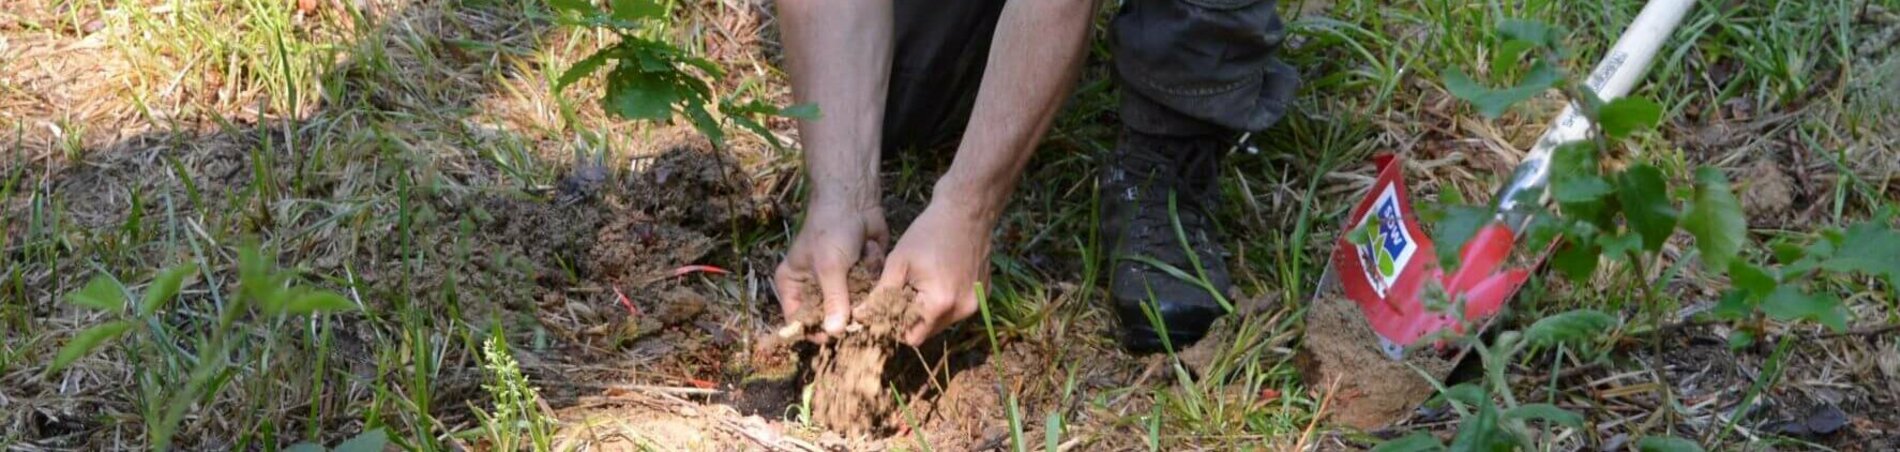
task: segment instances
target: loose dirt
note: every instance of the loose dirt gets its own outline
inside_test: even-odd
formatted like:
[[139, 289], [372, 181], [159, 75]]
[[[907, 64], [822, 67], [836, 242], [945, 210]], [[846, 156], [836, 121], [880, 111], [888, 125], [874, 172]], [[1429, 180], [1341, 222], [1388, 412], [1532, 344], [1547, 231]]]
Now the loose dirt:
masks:
[[1363, 317], [1360, 308], [1345, 298], [1321, 297], [1307, 310], [1304, 340], [1295, 359], [1304, 380], [1318, 391], [1331, 392], [1332, 402], [1322, 415], [1336, 423], [1363, 429], [1374, 429], [1390, 425], [1405, 418], [1422, 402], [1434, 394], [1435, 389], [1413, 366], [1440, 381], [1449, 375], [1455, 363], [1423, 350], [1408, 353], [1403, 361], [1394, 361], [1379, 348], [1378, 337]]

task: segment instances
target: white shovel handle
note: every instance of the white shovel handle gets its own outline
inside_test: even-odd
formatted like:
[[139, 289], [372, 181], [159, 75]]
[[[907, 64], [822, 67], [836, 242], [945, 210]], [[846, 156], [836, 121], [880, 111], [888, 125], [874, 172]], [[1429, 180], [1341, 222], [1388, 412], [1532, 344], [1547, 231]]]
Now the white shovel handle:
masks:
[[[1584, 85], [1601, 99], [1607, 101], [1627, 94], [1641, 78], [1664, 43], [1696, 0], [1652, 0], [1643, 9], [1590, 74]], [[1518, 202], [1528, 196], [1535, 196], [1538, 206], [1548, 201], [1547, 185], [1551, 155], [1555, 149], [1570, 142], [1588, 139], [1593, 131], [1589, 120], [1580, 113], [1574, 102], [1565, 108], [1532, 148], [1525, 160], [1518, 165], [1512, 177], [1495, 197], [1497, 218], [1520, 233], [1529, 218], [1530, 209]]]

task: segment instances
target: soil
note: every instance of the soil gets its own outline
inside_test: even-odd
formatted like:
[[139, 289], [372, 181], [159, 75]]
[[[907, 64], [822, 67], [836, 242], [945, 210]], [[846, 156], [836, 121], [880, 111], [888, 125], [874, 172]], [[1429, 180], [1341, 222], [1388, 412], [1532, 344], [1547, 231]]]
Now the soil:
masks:
[[1441, 381], [1452, 372], [1455, 362], [1424, 351], [1409, 352], [1403, 361], [1395, 361], [1380, 350], [1377, 336], [1354, 303], [1344, 298], [1320, 296], [1307, 311], [1305, 334], [1295, 360], [1305, 381], [1318, 391], [1330, 392], [1331, 403], [1322, 415], [1334, 423], [1368, 430], [1388, 426], [1406, 418], [1417, 406], [1435, 393], [1433, 385], [1422, 377], [1414, 367]]
[[1782, 167], [1771, 158], [1764, 158], [1749, 167], [1741, 177], [1742, 184], [1740, 196], [1740, 202], [1746, 213], [1757, 226], [1770, 226], [1761, 222], [1771, 222], [1783, 219], [1790, 214], [1795, 202], [1795, 182]]

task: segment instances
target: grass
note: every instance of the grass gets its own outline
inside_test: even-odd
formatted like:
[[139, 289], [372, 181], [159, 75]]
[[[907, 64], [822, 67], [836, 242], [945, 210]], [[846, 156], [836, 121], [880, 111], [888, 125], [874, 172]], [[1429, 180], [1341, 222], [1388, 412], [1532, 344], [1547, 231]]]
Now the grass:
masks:
[[[1, 165], [0, 388], [0, 448], [274, 448], [302, 442], [333, 445], [379, 428], [400, 448], [435, 449], [523, 441], [550, 449], [586, 422], [542, 417], [583, 403], [560, 374], [583, 372], [562, 356], [595, 346], [584, 327], [619, 324], [611, 288], [572, 253], [542, 250], [525, 237], [494, 233], [535, 214], [512, 208], [553, 187], [575, 163], [598, 158], [619, 177], [681, 132], [608, 119], [592, 101], [593, 82], [551, 93], [551, 78], [610, 37], [557, 26], [539, 2], [321, 1], [311, 12], [285, 1], [31, 1], [0, 16], [0, 111], [7, 147]], [[1241, 299], [1273, 307], [1236, 327], [1237, 338], [1199, 377], [1163, 358], [1132, 362], [1112, 351], [1093, 180], [1099, 154], [1115, 146], [1115, 95], [1099, 39], [1082, 85], [1037, 157], [993, 248], [994, 277], [982, 318], [985, 339], [961, 344], [988, 349], [1008, 404], [1008, 442], [1017, 448], [1284, 448], [1299, 444], [1367, 444], [1369, 436], [1324, 429], [1308, 437], [1326, 388], [1301, 380], [1292, 363], [1303, 302], [1312, 292], [1348, 201], [1367, 184], [1369, 154], [1399, 151], [1421, 166], [1409, 171], [1416, 196], [1482, 199], [1557, 109], [1551, 96], [1487, 122], [1442, 92], [1439, 72], [1454, 67], [1493, 83], [1519, 75], [1491, 63], [1499, 42], [1487, 34], [1504, 18], [1530, 18], [1564, 26], [1578, 65], [1592, 63], [1641, 2], [1343, 1], [1286, 3], [1293, 39], [1285, 57], [1307, 80], [1289, 117], [1228, 158], [1222, 216]], [[1900, 2], [1829, 0], [1698, 5], [1637, 92], [1667, 106], [1663, 130], [1640, 137], [1642, 158], [1683, 179], [1697, 163], [1725, 167], [1737, 181], [1753, 163], [1770, 159], [1801, 182], [1805, 202], [1785, 222], [1757, 226], [1760, 240], [1851, 222], [1896, 204], [1895, 109], [1891, 95], [1896, 55], [1866, 43], [1891, 25]], [[1607, 389], [1558, 381], [1554, 367], [1669, 373], [1651, 352], [1680, 309], [1712, 302], [1700, 289], [1717, 286], [1677, 255], [1648, 273], [1618, 272], [1595, 285], [1539, 279], [1513, 303], [1508, 329], [1575, 307], [1596, 307], [1626, 319], [1625, 344], [1590, 353], [1525, 354], [1506, 371], [1538, 380], [1517, 395], [1577, 406], [1595, 421], [1637, 435], [1715, 424], [1696, 440], [1721, 445], [1768, 435], [1736, 405], [1704, 406], [1679, 393], [1599, 399]], [[788, 99], [774, 55], [769, 11], [746, 2], [669, 2], [676, 24], [647, 32], [677, 37], [732, 70], [720, 90]], [[62, 298], [97, 275], [115, 275], [134, 292], [173, 264], [198, 268], [174, 304], [139, 323], [140, 336], [54, 373], [45, 364], [75, 333], [110, 318], [68, 305]], [[738, 329], [764, 322], [770, 267], [796, 222], [787, 214], [703, 231], [720, 245], [703, 258], [738, 275], [695, 281]], [[1771, 350], [1743, 350], [1733, 360], [1771, 373], [1746, 398], [1783, 397], [1816, 381], [1868, 401], [1871, 356], [1892, 350], [1891, 337], [1858, 344], [1787, 339]], [[254, 313], [234, 297], [241, 248], [253, 240], [297, 280], [342, 293], [360, 312], [277, 318]], [[731, 150], [767, 199], [801, 200], [796, 154], [742, 139]], [[1866, 326], [1894, 322], [1900, 297], [1874, 280], [1828, 281]], [[890, 164], [893, 200], [920, 207], [944, 158], [912, 153]], [[698, 370], [657, 359], [614, 361], [622, 381], [679, 385]], [[1638, 286], [1671, 282], [1657, 304], [1629, 302]], [[1785, 337], [1806, 337], [1811, 325], [1780, 325]], [[569, 220], [527, 224], [540, 235]], [[948, 439], [932, 435], [920, 448], [944, 448]], [[550, 297], [573, 300], [558, 310], [542, 307]], [[1820, 362], [1854, 370], [1822, 374]]]

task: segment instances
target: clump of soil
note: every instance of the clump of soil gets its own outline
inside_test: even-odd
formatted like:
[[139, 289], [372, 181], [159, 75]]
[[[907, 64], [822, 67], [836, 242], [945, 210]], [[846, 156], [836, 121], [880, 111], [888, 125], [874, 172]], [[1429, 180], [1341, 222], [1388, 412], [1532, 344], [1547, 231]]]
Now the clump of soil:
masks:
[[1307, 311], [1305, 333], [1296, 361], [1305, 381], [1323, 391], [1333, 391], [1331, 404], [1322, 415], [1337, 423], [1363, 429], [1384, 427], [1404, 418], [1435, 392], [1434, 386], [1411, 367], [1415, 366], [1439, 381], [1449, 375], [1455, 363], [1424, 350], [1406, 354], [1403, 361], [1390, 359], [1380, 348], [1378, 336], [1364, 319], [1359, 307], [1344, 297], [1320, 297]]
[[814, 418], [822, 425], [853, 435], [877, 434], [887, 430], [894, 420], [897, 404], [884, 390], [889, 365], [901, 346], [899, 335], [921, 320], [912, 308], [915, 292], [908, 288], [873, 291], [858, 308], [854, 320], [860, 330], [848, 333], [820, 351], [812, 366], [815, 384], [813, 398]]
[[1794, 181], [1780, 165], [1770, 158], [1765, 158], [1748, 168], [1743, 177], [1744, 185], [1740, 198], [1742, 206], [1750, 218], [1771, 221], [1784, 218], [1794, 205]]

